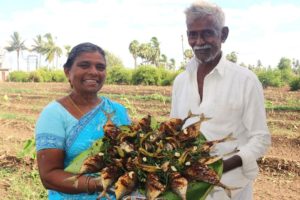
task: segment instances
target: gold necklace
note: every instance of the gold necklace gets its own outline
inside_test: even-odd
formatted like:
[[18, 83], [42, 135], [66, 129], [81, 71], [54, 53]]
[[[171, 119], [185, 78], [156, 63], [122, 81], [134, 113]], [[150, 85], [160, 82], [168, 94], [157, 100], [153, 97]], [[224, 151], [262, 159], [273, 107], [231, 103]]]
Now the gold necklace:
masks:
[[70, 96], [69, 94], [68, 97], [68, 98], [70, 102], [73, 106], [74, 107], [78, 110], [76, 111], [80, 111], [78, 112], [82, 115], [84, 115], [84, 111], [83, 113], [81, 110], [73, 100]]

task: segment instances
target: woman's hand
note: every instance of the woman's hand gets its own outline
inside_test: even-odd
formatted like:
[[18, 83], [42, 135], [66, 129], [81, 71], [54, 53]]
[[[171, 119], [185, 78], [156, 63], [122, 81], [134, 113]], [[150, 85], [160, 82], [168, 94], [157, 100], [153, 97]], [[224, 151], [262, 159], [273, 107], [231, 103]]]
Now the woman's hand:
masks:
[[[75, 194], [78, 193], [93, 193], [96, 191], [102, 191], [102, 186], [99, 179], [89, 178], [86, 176], [82, 176], [76, 177], [76, 175], [64, 171], [64, 151], [59, 149], [46, 149], [38, 151], [37, 156], [38, 169], [40, 174], [41, 180], [45, 188], [65, 193]], [[79, 181], [77, 187], [74, 186], [74, 182], [75, 181]], [[74, 177], [74, 181], [70, 181], [66, 179], [71, 178], [69, 177]]]

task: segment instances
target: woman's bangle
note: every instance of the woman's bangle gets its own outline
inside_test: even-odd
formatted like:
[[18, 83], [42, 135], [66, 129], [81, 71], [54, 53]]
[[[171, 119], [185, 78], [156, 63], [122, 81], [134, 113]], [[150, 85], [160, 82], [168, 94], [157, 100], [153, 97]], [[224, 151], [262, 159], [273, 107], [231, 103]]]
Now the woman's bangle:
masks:
[[92, 194], [95, 192], [89, 191], [89, 183], [91, 179], [90, 175], [89, 177], [88, 175], [85, 182], [86, 187], [86, 191], [88, 194]]
[[95, 188], [95, 192], [101, 192], [99, 191], [98, 190], [97, 183], [95, 179], [93, 180]]

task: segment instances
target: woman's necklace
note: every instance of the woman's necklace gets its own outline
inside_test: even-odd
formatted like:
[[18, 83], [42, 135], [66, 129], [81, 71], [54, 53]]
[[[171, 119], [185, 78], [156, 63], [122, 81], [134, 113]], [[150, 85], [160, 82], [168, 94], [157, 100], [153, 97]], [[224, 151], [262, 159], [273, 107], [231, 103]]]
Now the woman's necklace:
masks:
[[80, 114], [83, 115], [84, 115], [84, 111], [83, 113], [82, 111], [73, 100], [70, 96], [71, 95], [68, 95], [68, 99], [73, 106], [73, 107], [77, 109], [77, 112], [78, 110]]

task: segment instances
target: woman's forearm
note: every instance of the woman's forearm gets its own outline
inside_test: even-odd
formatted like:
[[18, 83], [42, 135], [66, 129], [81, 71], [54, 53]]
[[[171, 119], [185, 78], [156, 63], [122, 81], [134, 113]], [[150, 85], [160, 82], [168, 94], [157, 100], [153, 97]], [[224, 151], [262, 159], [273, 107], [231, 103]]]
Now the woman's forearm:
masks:
[[93, 178], [85, 176], [79, 176], [69, 173], [66, 172], [60, 169], [59, 169], [49, 172], [46, 176], [42, 177], [41, 177], [43, 185], [47, 189], [53, 190], [65, 193], [73, 194], [84, 193], [93, 193], [97, 191], [97, 192], [102, 190], [102, 186]]

